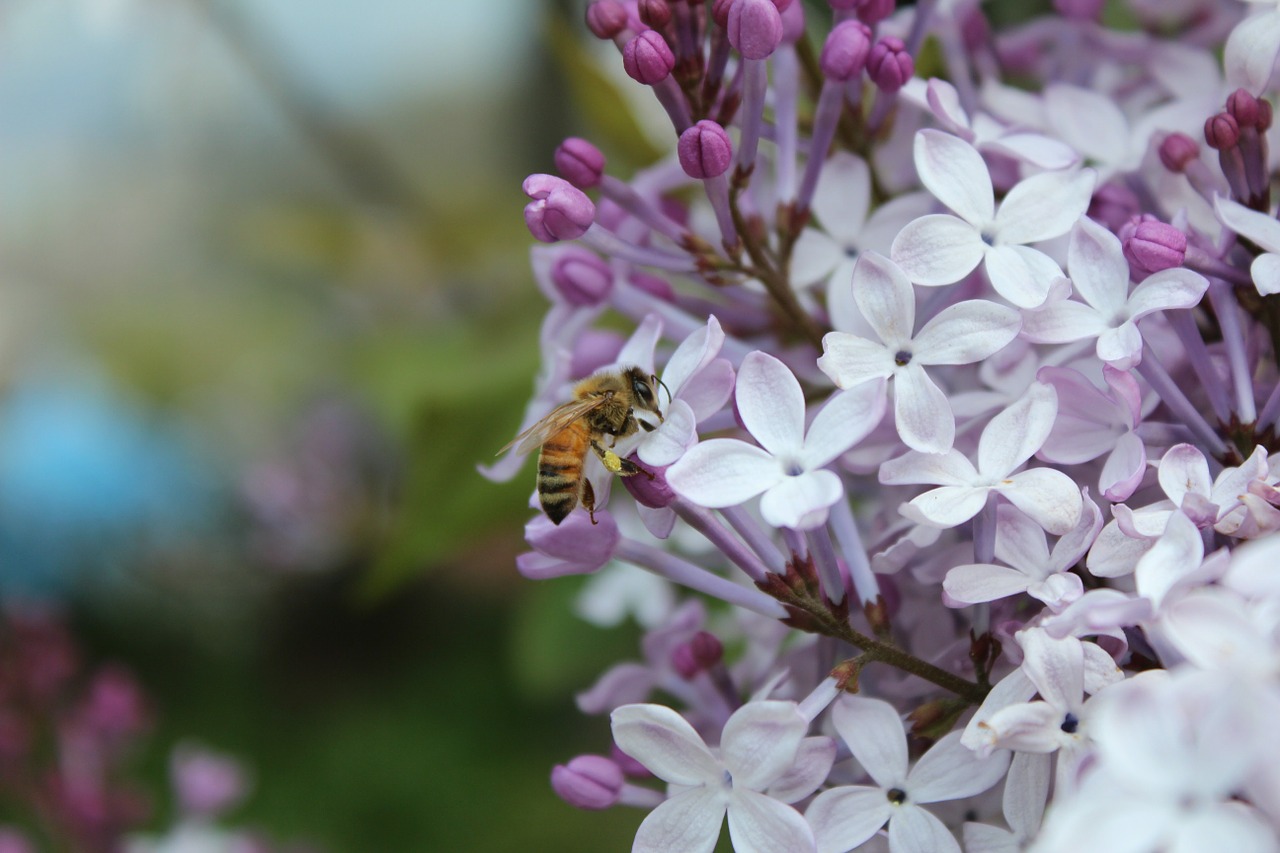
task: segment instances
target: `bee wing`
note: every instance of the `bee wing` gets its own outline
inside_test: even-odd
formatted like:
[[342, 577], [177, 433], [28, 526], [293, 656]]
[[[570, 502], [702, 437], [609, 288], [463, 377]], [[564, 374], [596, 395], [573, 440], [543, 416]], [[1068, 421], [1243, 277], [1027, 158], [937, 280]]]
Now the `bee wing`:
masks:
[[498, 456], [515, 445], [518, 453], [526, 453], [544, 444], [546, 440], [605, 403], [608, 397], [600, 396], [567, 402], [557, 407], [498, 451]]

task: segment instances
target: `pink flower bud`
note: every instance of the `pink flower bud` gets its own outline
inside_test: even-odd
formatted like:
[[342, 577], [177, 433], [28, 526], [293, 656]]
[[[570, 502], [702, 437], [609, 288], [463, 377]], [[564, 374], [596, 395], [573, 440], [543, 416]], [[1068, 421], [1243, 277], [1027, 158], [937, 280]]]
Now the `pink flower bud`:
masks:
[[1089, 217], [1102, 224], [1109, 230], [1115, 231], [1123, 226], [1132, 217], [1138, 214], [1141, 208], [1140, 202], [1135, 193], [1123, 185], [1109, 182], [1101, 187], [1094, 195], [1086, 212]]
[[787, 6], [779, 5], [783, 26], [783, 43], [794, 44], [804, 37], [806, 30], [804, 7], [803, 3], [793, 3]]
[[580, 755], [563, 765], [556, 765], [551, 772], [551, 785], [558, 796], [570, 805], [586, 810], [602, 810], [615, 805], [618, 801], [624, 781], [622, 770], [616, 762], [603, 756], [593, 755]]
[[731, 143], [727, 134], [721, 126], [712, 121], [703, 119], [681, 133], [678, 143], [678, 159], [685, 173], [696, 179], [703, 179], [717, 177], [725, 173], [731, 164], [733, 155]]
[[893, 14], [896, 4], [895, 0], [861, 0], [857, 5], [856, 17], [865, 24], [873, 26]]
[[1122, 242], [1125, 257], [1137, 272], [1149, 274], [1181, 266], [1185, 257], [1187, 246], [1187, 237], [1182, 231], [1169, 224], [1162, 222], [1149, 214], [1134, 217], [1121, 228], [1118, 235]]
[[781, 42], [783, 34], [783, 26], [780, 12], [771, 0], [735, 0], [729, 8], [726, 29], [730, 43], [745, 59], [758, 60], [765, 59], [773, 53]]
[[1258, 103], [1259, 111], [1257, 120], [1255, 124], [1256, 129], [1260, 132], [1264, 132], [1271, 127], [1273, 119], [1273, 108], [1269, 101], [1259, 98]]
[[914, 71], [914, 62], [910, 54], [906, 51], [904, 42], [895, 36], [884, 36], [871, 49], [867, 64], [868, 73], [876, 86], [888, 93], [895, 93], [910, 79]]
[[784, 13], [794, 5], [794, 0], [771, 0], [779, 12], [780, 13]]
[[640, 290], [663, 301], [674, 302], [675, 298], [675, 292], [669, 281], [660, 277], [645, 272], [635, 272], [628, 277], [629, 282]]
[[975, 6], [962, 13], [960, 26], [963, 44], [966, 50], [974, 53], [989, 43], [991, 39], [990, 25], [986, 17], [982, 12], [980, 7]]
[[648, 26], [657, 29], [662, 29], [669, 23], [672, 17], [672, 11], [667, 0], [640, 0], [638, 4], [638, 13], [641, 21]]
[[729, 11], [735, 0], [713, 0], [712, 9], [712, 18], [717, 25], [723, 29], [727, 27]]
[[857, 20], [846, 20], [836, 25], [826, 39], [820, 56], [820, 66], [824, 75], [831, 79], [843, 82], [860, 75], [866, 66], [871, 49], [872, 33], [868, 26]]
[[624, 69], [631, 78], [645, 85], [654, 85], [666, 79], [675, 65], [675, 57], [662, 35], [655, 30], [646, 30], [628, 41], [623, 50], [623, 59]]
[[84, 708], [84, 720], [93, 731], [107, 738], [116, 738], [136, 734], [146, 727], [149, 715], [141, 688], [136, 680], [130, 673], [119, 667], [107, 665], [94, 676]]
[[1053, 7], [1061, 16], [1070, 20], [1085, 21], [1097, 21], [1100, 17], [1106, 0], [1054, 0]]
[[605, 40], [611, 40], [626, 28], [628, 21], [626, 9], [618, 0], [597, 0], [587, 7], [585, 16], [588, 29], [598, 38]]
[[607, 299], [613, 288], [613, 272], [605, 261], [593, 253], [585, 251], [571, 251], [564, 254], [557, 259], [551, 270], [551, 279], [557, 291], [567, 303], [576, 307], [587, 307], [599, 305]]
[[1239, 127], [1256, 127], [1260, 116], [1259, 100], [1245, 89], [1241, 88], [1234, 91], [1228, 98], [1226, 102], [1226, 110], [1236, 121]]
[[723, 645], [715, 635], [705, 631], [698, 631], [688, 644], [692, 651], [694, 658], [703, 669], [708, 669], [720, 663], [723, 658], [724, 649]]
[[525, 207], [525, 222], [535, 239], [547, 243], [576, 239], [586, 232], [594, 220], [595, 206], [583, 192], [561, 178], [545, 174], [534, 174], [525, 179], [522, 189], [533, 201]]
[[649, 466], [634, 459], [647, 472], [653, 474], [652, 480], [644, 473], [624, 478], [622, 481], [626, 489], [638, 503], [651, 508], [666, 508], [677, 496], [667, 483], [665, 473], [666, 467]]
[[694, 658], [693, 651], [688, 643], [682, 643], [674, 648], [671, 653], [670, 662], [673, 668], [680, 677], [686, 681], [694, 679], [703, 669]]
[[1174, 173], [1182, 173], [1188, 164], [1199, 157], [1199, 148], [1194, 139], [1184, 133], [1177, 132], [1168, 134], [1160, 144], [1158, 151], [1161, 161], [1165, 168]]
[[596, 186], [602, 177], [606, 162], [605, 157], [596, 146], [584, 139], [576, 137], [571, 137], [564, 140], [554, 153], [554, 161], [557, 169], [563, 177], [576, 187], [584, 190]]
[[1214, 115], [1205, 121], [1204, 132], [1207, 144], [1215, 150], [1222, 150], [1234, 147], [1238, 144], [1239, 136], [1239, 125], [1231, 114], [1225, 112]]
[[627, 777], [635, 779], [650, 779], [654, 776], [645, 766], [619, 749], [615, 743], [611, 748], [611, 757]]

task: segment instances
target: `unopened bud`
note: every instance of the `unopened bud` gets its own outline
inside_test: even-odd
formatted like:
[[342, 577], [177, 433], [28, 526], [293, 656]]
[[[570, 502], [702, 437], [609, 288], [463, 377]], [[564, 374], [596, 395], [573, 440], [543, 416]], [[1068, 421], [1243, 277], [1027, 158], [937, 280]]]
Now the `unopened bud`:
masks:
[[628, 20], [626, 9], [618, 0], [597, 0], [587, 7], [585, 16], [588, 29], [598, 38], [605, 40], [611, 40], [626, 28]]
[[603, 756], [593, 755], [580, 755], [563, 765], [556, 765], [551, 772], [551, 785], [558, 796], [570, 805], [586, 810], [601, 810], [616, 805], [624, 782], [623, 772], [616, 762]]
[[1133, 218], [1120, 229], [1119, 236], [1122, 242], [1125, 257], [1136, 271], [1149, 274], [1181, 266], [1185, 258], [1187, 246], [1187, 238], [1184, 232], [1147, 214]]
[[1225, 150], [1236, 146], [1239, 139], [1239, 125], [1233, 116], [1229, 113], [1223, 112], [1215, 115], [1206, 120], [1204, 127], [1204, 133], [1207, 144], [1215, 150]]
[[685, 173], [694, 178], [701, 179], [717, 177], [727, 171], [732, 162], [733, 154], [730, 140], [723, 128], [715, 122], [704, 119], [689, 127], [680, 135], [678, 143], [678, 158]]
[[613, 286], [613, 274], [608, 264], [601, 258], [593, 253], [584, 250], [567, 252], [557, 259], [551, 270], [551, 280], [566, 303], [576, 307], [587, 307], [599, 305], [608, 298]]
[[556, 150], [554, 156], [555, 165], [560, 174], [573, 185], [583, 190], [596, 186], [600, 182], [606, 163], [603, 153], [589, 141], [576, 137], [571, 137], [564, 140]]
[[1112, 231], [1116, 231], [1131, 218], [1140, 212], [1141, 204], [1136, 194], [1125, 185], [1109, 182], [1098, 189], [1090, 201], [1086, 214]]
[[1161, 161], [1165, 168], [1174, 173], [1182, 173], [1188, 164], [1199, 157], [1199, 147], [1195, 140], [1186, 134], [1178, 132], [1174, 132], [1165, 137], [1159, 146], [1158, 152]]
[[662, 35], [654, 30], [646, 30], [628, 41], [623, 50], [623, 59], [624, 69], [631, 78], [645, 85], [654, 85], [667, 78], [675, 64], [675, 57]]
[[687, 680], [718, 665], [723, 659], [723, 645], [715, 635], [705, 631], [699, 631], [687, 642], [677, 646], [672, 655], [672, 662], [678, 673]]
[[895, 0], [861, 0], [857, 5], [856, 17], [865, 24], [873, 26], [893, 14], [896, 6]]
[[640, 19], [646, 25], [655, 29], [662, 29], [669, 23], [672, 17], [672, 11], [667, 0], [641, 0], [638, 4], [638, 11]]
[[736, 0], [713, 0], [711, 13], [713, 21], [721, 28], [727, 28], [728, 22], [728, 16], [730, 8]]
[[651, 508], [664, 508], [670, 505], [677, 497], [676, 493], [670, 488], [665, 477], [666, 467], [648, 465], [633, 459], [642, 469], [640, 473], [623, 478], [623, 483], [626, 489], [638, 503]]
[[525, 193], [533, 200], [525, 208], [525, 220], [530, 231], [538, 241], [551, 243], [563, 240], [573, 240], [583, 235], [594, 221], [595, 206], [583, 192], [561, 178], [545, 174], [535, 174], [527, 177], [522, 186]]
[[1260, 116], [1259, 100], [1245, 89], [1241, 88], [1234, 91], [1228, 98], [1226, 102], [1226, 110], [1236, 121], [1239, 127], [1256, 127]]
[[867, 70], [872, 80], [878, 88], [888, 93], [896, 93], [911, 77], [914, 72], [914, 62], [910, 54], [906, 51], [904, 42], [895, 36], [884, 36], [873, 46], [868, 57]]
[[728, 11], [726, 29], [731, 46], [747, 59], [760, 60], [770, 56], [782, 41], [783, 26], [780, 12], [772, 0], [734, 0]]
[[857, 20], [847, 20], [838, 24], [832, 29], [825, 42], [820, 56], [820, 67], [825, 77], [843, 82], [860, 75], [866, 66], [872, 45], [872, 33], [868, 26]]

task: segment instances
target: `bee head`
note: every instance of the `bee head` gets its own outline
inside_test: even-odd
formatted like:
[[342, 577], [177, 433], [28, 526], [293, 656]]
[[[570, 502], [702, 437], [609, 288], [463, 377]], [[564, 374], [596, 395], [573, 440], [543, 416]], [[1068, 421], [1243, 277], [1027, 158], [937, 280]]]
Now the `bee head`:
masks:
[[[644, 374], [639, 367], [632, 367], [626, 373], [626, 379], [630, 384], [630, 389], [636, 401], [637, 407], [652, 412], [658, 416], [659, 421], [663, 420], [655, 389], [659, 386], [666, 388], [656, 376]], [[670, 400], [670, 394], [668, 390], [668, 397]]]

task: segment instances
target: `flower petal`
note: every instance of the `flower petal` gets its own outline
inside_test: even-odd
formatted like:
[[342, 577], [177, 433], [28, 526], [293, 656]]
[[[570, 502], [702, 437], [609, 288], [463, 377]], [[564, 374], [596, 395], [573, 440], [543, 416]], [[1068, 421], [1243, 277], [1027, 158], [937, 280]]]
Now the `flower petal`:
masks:
[[832, 380], [838, 388], [848, 389], [873, 379], [883, 379], [891, 375], [894, 369], [893, 353], [882, 344], [843, 332], [828, 332], [823, 338], [823, 354], [817, 361], [818, 368]]
[[839, 477], [831, 471], [817, 470], [794, 476], [785, 477], [765, 493], [761, 500], [760, 511], [765, 521], [772, 526], [806, 530], [825, 523], [828, 509], [843, 496], [843, 486]]
[[973, 226], [980, 228], [991, 221], [995, 213], [993, 189], [986, 164], [977, 150], [960, 138], [937, 130], [925, 129], [916, 134], [913, 146], [914, 161], [922, 184], [940, 201]]
[[892, 817], [889, 827], [889, 841], [891, 853], [960, 853], [961, 848], [952, 834], [939, 819], [923, 808], [907, 804], [900, 807]]
[[846, 743], [860, 764], [882, 789], [904, 786], [908, 773], [908, 757], [906, 737], [901, 717], [893, 706], [882, 700], [846, 694], [837, 701], [832, 710], [831, 720], [837, 732]]
[[684, 400], [676, 399], [669, 406], [664, 421], [656, 427], [654, 431], [647, 434], [637, 450], [637, 454], [641, 461], [648, 465], [661, 466], [670, 465], [680, 458], [686, 450], [696, 439], [696, 420], [690, 407]]
[[1066, 234], [1088, 208], [1097, 176], [1092, 169], [1043, 172], [1021, 181], [1010, 190], [1001, 204], [995, 218], [997, 241], [1003, 244], [1024, 244], [1042, 241]]
[[1142, 346], [1143, 342], [1138, 326], [1131, 320], [1127, 320], [1115, 328], [1104, 330], [1098, 337], [1096, 351], [1097, 357], [1111, 367], [1122, 370], [1130, 370], [1141, 361]]
[[868, 435], [880, 422], [884, 413], [887, 396], [884, 381], [874, 380], [860, 385], [850, 390], [834, 394], [815, 416], [806, 435], [800, 460], [807, 471], [821, 468]]
[[680, 793], [658, 805], [641, 823], [633, 843], [632, 853], [668, 853], [673, 850], [688, 851], [692, 853], [711, 853], [715, 848], [723, 821], [727, 804], [722, 793], [714, 789], [701, 787]]
[[955, 418], [945, 393], [933, 382], [920, 364], [914, 361], [897, 372], [894, 381], [894, 418], [900, 437], [907, 446], [922, 453], [943, 453], [951, 449], [955, 433]]
[[993, 287], [1001, 296], [1020, 308], [1034, 308], [1044, 304], [1049, 298], [1055, 283], [1064, 278], [1061, 269], [1049, 256], [1038, 250], [1019, 245], [998, 245], [988, 250], [985, 255], [985, 269]]
[[952, 731], [943, 737], [921, 757], [908, 775], [907, 790], [909, 796], [915, 803], [926, 803], [965, 798], [981, 793], [996, 784], [1005, 774], [1012, 756], [1007, 752], [998, 752], [982, 759], [960, 742], [961, 731]]
[[1052, 534], [1059, 535], [1067, 533], [1078, 523], [1082, 509], [1081, 499], [1077, 484], [1064, 472], [1050, 468], [1031, 468], [1014, 475], [996, 487], [999, 493]]
[[794, 702], [767, 700], [746, 703], [727, 720], [722, 732], [720, 746], [721, 760], [732, 776], [735, 788], [741, 786], [754, 791], [761, 791], [788, 770], [794, 762], [801, 742], [807, 732], [808, 722], [800, 715]]
[[968, 486], [945, 486], [926, 492], [909, 502], [930, 525], [945, 528], [954, 527], [971, 519], [984, 507], [990, 492], [990, 487]]
[[760, 445], [774, 455], [794, 454], [799, 451], [803, 443], [805, 406], [803, 392], [793, 373], [779, 359], [760, 351], [755, 351], [745, 356], [738, 374], [735, 390], [735, 399], [743, 424]]
[[979, 441], [977, 467], [983, 476], [998, 479], [1006, 477], [1034, 454], [1044, 443], [1052, 428], [1057, 411], [1057, 395], [1054, 387], [1042, 382], [1034, 382], [1020, 399], [992, 418], [984, 429]]
[[837, 752], [837, 745], [833, 738], [821, 736], [803, 738], [795, 758], [795, 763], [781, 776], [768, 786], [766, 793], [771, 797], [783, 803], [794, 803], [809, 796], [827, 780]]
[[1238, 234], [1248, 239], [1266, 251], [1271, 253], [1280, 252], [1280, 221], [1265, 213], [1251, 209], [1237, 202], [1215, 195], [1214, 207], [1220, 221]]
[[667, 470], [667, 483], [678, 493], [699, 506], [718, 508], [738, 505], [773, 486], [784, 477], [778, 462], [767, 451], [736, 439], [712, 439], [702, 442], [689, 450]]
[[805, 812], [805, 818], [813, 828], [819, 853], [844, 853], [862, 844], [879, 830], [896, 810], [881, 789], [862, 786], [842, 786], [825, 791], [817, 796]]
[[1050, 553], [1043, 528], [1011, 505], [1001, 504], [997, 510], [997, 523], [994, 555], [1006, 564], [1038, 577], [1050, 569]]
[[987, 300], [968, 300], [945, 308], [923, 326], [912, 342], [913, 360], [926, 365], [955, 365], [970, 364], [986, 358], [1003, 348], [1017, 336], [1022, 324], [1021, 316], [1012, 309]]
[[611, 713], [612, 736], [619, 749], [643, 765], [656, 776], [670, 783], [690, 786], [708, 784], [719, 786], [724, 768], [690, 724], [673, 709], [658, 704], [625, 704]]
[[1106, 329], [1103, 317], [1094, 307], [1068, 299], [1049, 303], [1037, 309], [1024, 312], [1021, 333], [1022, 337], [1034, 343], [1068, 343], [1099, 335]]
[[935, 286], [953, 283], [968, 274], [982, 261], [986, 247], [977, 230], [963, 220], [947, 214], [930, 214], [914, 220], [903, 227], [894, 240], [890, 252], [891, 258], [915, 284]]
[[1060, 709], [1073, 709], [1081, 703], [1083, 694], [1083, 651], [1080, 640], [1074, 637], [1052, 638], [1041, 628], [1030, 628], [1018, 633], [1017, 639], [1025, 654], [1022, 667], [1044, 700]]
[[813, 194], [811, 209], [824, 230], [843, 246], [851, 245], [858, 239], [867, 216], [871, 192], [870, 171], [866, 161], [856, 155], [843, 151], [836, 151], [822, 165], [822, 177]]
[[958, 602], [972, 604], [993, 601], [1026, 591], [1032, 580], [1028, 575], [1014, 569], [990, 564], [970, 564], [957, 566], [950, 569], [944, 579], [943, 587], [948, 596]]
[[1130, 295], [1127, 303], [1130, 319], [1136, 320], [1156, 311], [1191, 308], [1198, 304], [1208, 287], [1207, 278], [1188, 269], [1177, 268], [1158, 272], [1150, 276], [1137, 286]]
[[860, 256], [854, 269], [852, 281], [854, 299], [861, 313], [887, 347], [894, 348], [900, 347], [910, 340], [914, 332], [915, 294], [911, 283], [899, 267], [886, 257], [873, 252], [867, 252]]
[[1085, 302], [1096, 309], [1105, 317], [1116, 316], [1124, 306], [1129, 290], [1130, 270], [1117, 237], [1101, 225], [1086, 217], [1080, 220], [1072, 231], [1068, 246], [1068, 270], [1075, 290]]
[[1245, 87], [1252, 93], [1261, 93], [1267, 86], [1272, 75], [1280, 49], [1280, 10], [1272, 10], [1259, 15], [1249, 17], [1237, 24], [1228, 37], [1225, 45], [1223, 62], [1228, 84], [1233, 87]]
[[1158, 468], [1158, 481], [1166, 496], [1177, 506], [1181, 506], [1185, 497], [1189, 493], [1207, 496], [1211, 493], [1212, 483], [1207, 460], [1201, 451], [1193, 445], [1184, 443], [1171, 447], [1161, 459]]
[[[763, 794], [734, 786], [728, 810], [730, 836], [735, 853], [773, 853], [777, 851], [797, 851], [805, 853], [816, 849], [813, 831], [800, 813], [793, 808]], [[683, 848], [668, 848], [674, 850]]]
[[714, 359], [724, 342], [725, 336], [718, 320], [714, 315], [709, 315], [705, 326], [701, 327], [690, 333], [671, 355], [663, 371], [663, 380], [672, 394], [678, 396], [681, 389], [690, 378]]
[[972, 464], [964, 455], [953, 449], [941, 454], [910, 452], [882, 464], [879, 471], [879, 483], [890, 485], [936, 484], [947, 486], [969, 486], [978, 476]]

